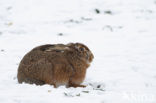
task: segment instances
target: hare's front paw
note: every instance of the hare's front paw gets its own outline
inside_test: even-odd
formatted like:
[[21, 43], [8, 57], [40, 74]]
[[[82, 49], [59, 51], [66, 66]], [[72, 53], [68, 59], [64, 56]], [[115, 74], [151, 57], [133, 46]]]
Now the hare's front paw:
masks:
[[77, 87], [81, 87], [85, 88], [86, 86], [85, 85], [75, 84], [69, 84], [68, 87], [72, 87], [76, 88]]

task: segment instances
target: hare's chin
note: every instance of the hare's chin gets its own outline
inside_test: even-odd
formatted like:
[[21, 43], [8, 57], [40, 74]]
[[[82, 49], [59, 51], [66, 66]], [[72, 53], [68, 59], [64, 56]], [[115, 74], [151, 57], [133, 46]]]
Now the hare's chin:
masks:
[[90, 63], [87, 59], [87, 64], [90, 65]]

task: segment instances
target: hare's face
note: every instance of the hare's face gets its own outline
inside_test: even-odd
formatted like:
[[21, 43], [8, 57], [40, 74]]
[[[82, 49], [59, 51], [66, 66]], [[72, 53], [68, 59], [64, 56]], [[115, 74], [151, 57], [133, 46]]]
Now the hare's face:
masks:
[[92, 61], [94, 57], [94, 56], [87, 46], [86, 46], [83, 44], [79, 43], [75, 43], [74, 46], [77, 50], [80, 56], [84, 58], [88, 63], [92, 62]]

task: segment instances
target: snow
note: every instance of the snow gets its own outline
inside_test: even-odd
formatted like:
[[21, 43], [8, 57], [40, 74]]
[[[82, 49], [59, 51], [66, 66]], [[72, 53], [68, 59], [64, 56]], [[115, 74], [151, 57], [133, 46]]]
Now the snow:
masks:
[[[156, 33], [156, 1], [154, 0], [63, 0], [0, 0], [0, 102], [3, 103], [66, 103], [87, 103], [85, 102], [94, 103], [156, 103]], [[24, 55], [34, 47], [43, 44], [64, 43], [68, 43], [71, 42], [81, 42], [87, 45], [93, 53], [95, 57], [94, 61], [88, 69], [86, 78], [83, 84], [88, 86], [85, 88], [66, 88], [62, 86], [56, 89], [52, 86], [48, 85], [39, 86], [27, 84], [18, 84], [17, 79], [17, 69], [20, 61]], [[100, 13], [96, 14], [95, 9], [99, 9]]]

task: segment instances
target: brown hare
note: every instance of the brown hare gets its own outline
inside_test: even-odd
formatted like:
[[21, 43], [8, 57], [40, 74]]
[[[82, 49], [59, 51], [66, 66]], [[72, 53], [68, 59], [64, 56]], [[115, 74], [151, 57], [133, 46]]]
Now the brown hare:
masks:
[[57, 87], [61, 85], [65, 85], [67, 87], [84, 87], [86, 86], [82, 85], [81, 84], [85, 78], [86, 73], [86, 69], [88, 68], [94, 57], [92, 53], [89, 49], [88, 47], [83, 44], [79, 43], [70, 43], [66, 45], [62, 44], [56, 44], [52, 45], [50, 44], [39, 46], [33, 49], [28, 53], [24, 56], [20, 63], [18, 70], [17, 78], [19, 83], [23, 83], [22, 82], [39, 85], [47, 84], [54, 85], [54, 87]]

